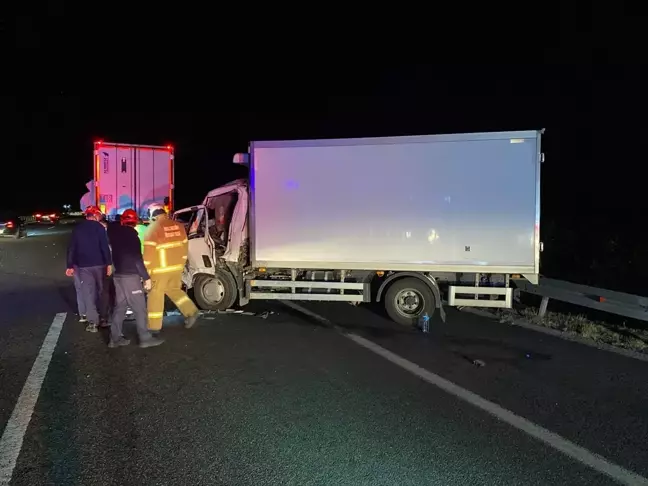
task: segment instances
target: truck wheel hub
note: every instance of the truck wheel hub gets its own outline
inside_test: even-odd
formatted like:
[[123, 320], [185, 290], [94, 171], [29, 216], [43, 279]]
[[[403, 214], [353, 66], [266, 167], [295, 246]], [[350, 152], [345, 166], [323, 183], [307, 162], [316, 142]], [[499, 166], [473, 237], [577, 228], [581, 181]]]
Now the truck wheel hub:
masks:
[[224, 287], [220, 280], [213, 279], [204, 285], [203, 289], [205, 297], [206, 297], [213, 302], [218, 302], [223, 299], [224, 291]]
[[397, 296], [397, 301], [398, 305], [402, 310], [406, 312], [411, 313], [416, 311], [420, 305], [421, 300], [418, 294], [412, 290], [402, 290]]

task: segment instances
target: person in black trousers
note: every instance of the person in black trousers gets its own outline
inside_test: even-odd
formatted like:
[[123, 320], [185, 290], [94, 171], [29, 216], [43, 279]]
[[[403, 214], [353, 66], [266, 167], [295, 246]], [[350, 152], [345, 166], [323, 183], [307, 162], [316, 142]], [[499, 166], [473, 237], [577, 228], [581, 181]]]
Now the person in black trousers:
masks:
[[129, 306], [135, 315], [136, 325], [139, 341], [139, 347], [144, 348], [155, 346], [163, 343], [162, 339], [153, 336], [148, 329], [148, 318], [145, 291], [151, 290], [151, 280], [143, 261], [140, 241], [135, 226], [138, 222], [138, 217], [134, 210], [128, 208], [121, 216], [121, 225], [115, 225], [109, 234], [113, 261], [115, 269], [113, 276], [115, 291], [115, 303], [112, 314], [109, 347], [114, 348], [130, 344], [130, 340], [126, 339], [122, 334], [123, 322], [126, 316], [127, 309]]

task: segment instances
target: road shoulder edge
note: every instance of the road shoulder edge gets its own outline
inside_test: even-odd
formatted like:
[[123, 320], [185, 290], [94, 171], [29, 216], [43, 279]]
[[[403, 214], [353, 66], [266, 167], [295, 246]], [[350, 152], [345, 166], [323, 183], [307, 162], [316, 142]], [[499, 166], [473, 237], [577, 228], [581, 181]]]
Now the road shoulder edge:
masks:
[[[648, 362], [648, 354], [640, 353], [630, 350], [613, 346], [605, 343], [598, 343], [579, 336], [570, 334], [557, 330], [541, 326], [533, 323], [523, 318], [516, 318], [508, 325], [520, 327], [569, 341], [585, 345], [593, 348], [618, 354], [630, 358], [636, 359], [641, 361]], [[493, 313], [482, 309], [464, 308], [459, 312], [467, 312], [482, 317], [498, 321], [499, 323], [499, 318]]]

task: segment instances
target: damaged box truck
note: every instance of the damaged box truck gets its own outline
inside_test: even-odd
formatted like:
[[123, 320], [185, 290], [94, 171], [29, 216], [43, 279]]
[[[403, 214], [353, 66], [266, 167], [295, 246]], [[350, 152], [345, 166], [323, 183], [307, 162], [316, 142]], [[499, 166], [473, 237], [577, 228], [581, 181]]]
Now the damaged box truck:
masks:
[[249, 153], [237, 154], [233, 162], [249, 166], [249, 179], [235, 181], [209, 192], [201, 205], [176, 211], [174, 218], [186, 225], [189, 239], [188, 263], [183, 278], [186, 287], [194, 289], [195, 298], [202, 309], [221, 310], [257, 299], [382, 302], [392, 320], [405, 325], [414, 325], [423, 314], [444, 316], [442, 301], [452, 306], [512, 307], [512, 279], [523, 278], [537, 284], [539, 272], [540, 236], [540, 167], [543, 157], [540, 148], [542, 131], [509, 132], [352, 139], [250, 142]]

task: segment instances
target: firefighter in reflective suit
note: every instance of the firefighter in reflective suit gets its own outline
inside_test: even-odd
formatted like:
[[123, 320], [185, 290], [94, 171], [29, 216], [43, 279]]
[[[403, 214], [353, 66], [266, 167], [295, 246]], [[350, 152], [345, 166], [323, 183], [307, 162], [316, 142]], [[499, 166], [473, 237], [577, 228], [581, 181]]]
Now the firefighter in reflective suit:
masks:
[[148, 226], [144, 224], [141, 221], [136, 224], [135, 229], [138, 235], [139, 239], [141, 243], [141, 249], [142, 255], [144, 252], [144, 244], [143, 244]]
[[187, 257], [188, 245], [187, 235], [183, 225], [169, 219], [163, 207], [155, 207], [150, 212], [152, 222], [149, 226], [144, 239], [144, 252], [143, 259], [152, 280], [152, 287], [148, 297], [148, 328], [154, 332], [159, 331], [162, 327], [162, 322], [164, 314], [164, 296], [167, 295], [177, 307], [185, 318], [185, 327], [190, 328], [194, 325], [199, 315], [199, 311], [195, 305], [182, 289], [182, 274]]

